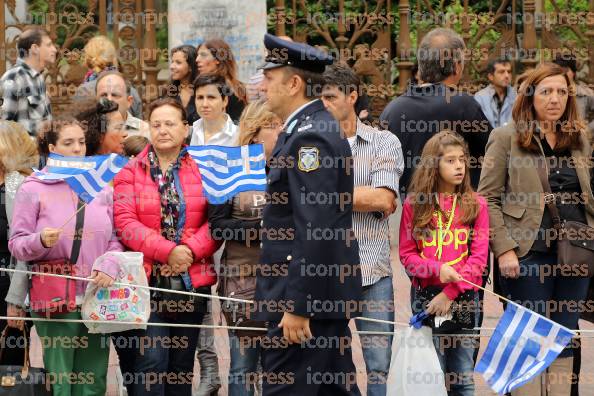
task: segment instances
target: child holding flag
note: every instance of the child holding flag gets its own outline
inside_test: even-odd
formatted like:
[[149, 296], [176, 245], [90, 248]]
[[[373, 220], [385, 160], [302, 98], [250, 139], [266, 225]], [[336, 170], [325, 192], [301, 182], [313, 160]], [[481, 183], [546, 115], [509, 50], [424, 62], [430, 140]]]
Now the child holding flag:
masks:
[[[43, 179], [44, 170], [40, 175], [31, 175], [23, 183], [16, 196], [9, 243], [9, 249], [14, 257], [46, 268], [60, 261], [72, 263], [72, 272], [79, 277], [92, 277], [99, 286], [106, 287], [112, 284], [119, 270], [116, 260], [103, 260], [100, 265], [93, 267], [95, 260], [107, 252], [124, 250], [115, 235], [113, 219], [113, 189], [109, 186], [103, 189], [97, 197], [83, 207], [82, 201], [63, 179]], [[102, 334], [89, 334], [84, 323], [40, 322], [34, 324], [42, 341], [44, 364], [50, 376], [54, 395], [67, 396], [74, 394], [105, 394], [109, 351], [109, 342], [101, 339]], [[53, 153], [68, 157], [82, 157], [86, 154], [85, 133], [79, 122], [73, 119], [53, 121], [49, 129], [42, 134], [39, 140], [40, 152], [44, 154]], [[52, 318], [81, 319], [79, 308], [88, 282], [76, 281], [76, 291], [73, 304], [59, 313], [51, 312], [32, 312], [33, 317], [52, 314]], [[45, 288], [52, 289], [51, 285], [64, 280], [56, 277], [45, 277]], [[72, 297], [66, 291], [66, 301]]]
[[[489, 237], [489, 221], [486, 201], [471, 189], [469, 170], [469, 154], [464, 140], [458, 135], [449, 131], [442, 131], [431, 138], [426, 144], [421, 155], [421, 162], [413, 176], [408, 197], [404, 204], [400, 228], [400, 259], [406, 269], [413, 277], [413, 292], [412, 304], [413, 314], [425, 310], [435, 331], [444, 332], [448, 323], [450, 328], [445, 333], [467, 334], [473, 332], [478, 316], [478, 309], [470, 308], [479, 304], [477, 290], [463, 280], [481, 284], [481, 275], [487, 263]], [[441, 366], [450, 385], [450, 395], [474, 396], [473, 367], [474, 338], [469, 337], [447, 337], [441, 336], [434, 339]], [[452, 308], [455, 300], [460, 308], [460, 315], [453, 315]], [[470, 303], [464, 308], [464, 302]], [[465, 317], [467, 321], [458, 320]]]

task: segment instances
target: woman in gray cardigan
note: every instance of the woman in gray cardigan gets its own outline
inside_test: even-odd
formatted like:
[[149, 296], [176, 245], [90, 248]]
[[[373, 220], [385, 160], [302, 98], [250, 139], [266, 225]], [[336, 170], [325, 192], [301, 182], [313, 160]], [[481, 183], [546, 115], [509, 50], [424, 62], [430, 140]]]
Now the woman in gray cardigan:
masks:
[[[560, 271], [557, 259], [557, 246], [553, 231], [553, 221], [544, 201], [544, 190], [539, 177], [539, 166], [548, 174], [548, 179], [561, 219], [582, 222], [594, 227], [594, 198], [592, 194], [590, 172], [592, 151], [583, 122], [579, 119], [574, 96], [570, 95], [572, 84], [559, 66], [551, 64], [543, 64], [530, 73], [522, 85], [512, 113], [513, 123], [493, 130], [488, 141], [478, 192], [487, 199], [491, 227], [490, 246], [498, 262], [503, 289], [509, 298], [571, 329], [576, 329], [580, 313], [569, 306], [584, 306], [589, 283], [587, 268], [577, 264], [572, 266], [572, 272]], [[573, 350], [570, 344], [551, 365], [546, 374], [512, 392], [512, 395], [541, 396], [541, 382], [547, 382], [550, 387], [549, 395], [569, 395]]]

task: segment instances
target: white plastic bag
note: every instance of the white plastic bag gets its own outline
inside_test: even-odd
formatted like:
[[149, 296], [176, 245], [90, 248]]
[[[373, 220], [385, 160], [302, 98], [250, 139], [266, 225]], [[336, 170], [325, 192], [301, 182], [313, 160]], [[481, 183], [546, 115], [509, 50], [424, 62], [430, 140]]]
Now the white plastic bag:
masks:
[[[113, 286], [109, 288], [99, 288], [95, 283], [88, 283], [82, 306], [81, 315], [83, 320], [123, 322], [135, 322], [139, 324], [94, 323], [90, 322], [85, 323], [91, 333], [111, 333], [134, 329], [145, 329], [150, 315], [150, 291], [145, 288], [122, 286]], [[110, 252], [101, 256], [96, 260], [104, 260], [106, 256], [115, 257], [119, 260], [120, 268], [116, 281], [135, 285], [148, 286], [146, 275], [143, 265], [143, 254], [138, 252]]]
[[396, 331], [397, 335], [394, 339], [390, 369], [387, 382], [387, 394], [399, 396], [422, 396], [426, 395], [437, 396], [447, 396], [444, 377], [432, 339], [432, 329], [424, 325], [420, 330], [412, 327]]

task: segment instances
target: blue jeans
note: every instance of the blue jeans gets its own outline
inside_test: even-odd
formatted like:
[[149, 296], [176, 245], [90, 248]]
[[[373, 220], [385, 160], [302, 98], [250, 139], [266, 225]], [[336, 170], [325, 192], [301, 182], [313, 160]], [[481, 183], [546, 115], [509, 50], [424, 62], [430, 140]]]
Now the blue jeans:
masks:
[[[386, 396], [386, 383], [390, 365], [393, 336], [382, 335], [362, 334], [360, 337], [367, 374], [367, 396]], [[364, 317], [389, 321], [394, 321], [394, 298], [392, 277], [388, 276], [371, 285], [363, 287], [362, 308], [362, 316]], [[377, 331], [394, 333], [394, 325], [360, 320], [354, 320], [358, 331]]]
[[[474, 396], [475, 393], [473, 376], [474, 372], [474, 353], [477, 342], [477, 338], [473, 337], [464, 337], [443, 335], [433, 337], [433, 338], [441, 368], [444, 373], [446, 386], [448, 387], [448, 396]], [[472, 330], [459, 330], [456, 334], [477, 334]]]
[[[474, 355], [475, 349], [478, 343], [478, 338], [474, 337], [469, 337], [449, 335], [434, 335], [433, 340], [442, 371], [444, 372], [446, 385], [448, 389], [448, 396], [474, 396], [475, 390], [473, 377], [474, 369]], [[416, 299], [415, 287], [411, 286], [411, 303], [413, 315], [419, 313], [422, 309], [421, 302]], [[459, 330], [455, 334], [466, 334], [473, 335], [479, 332], [472, 330]], [[479, 310], [475, 310], [475, 327], [479, 319]], [[475, 305], [479, 306], [479, 295], [477, 291], [475, 294]]]
[[230, 362], [228, 392], [229, 396], [253, 396], [259, 377], [260, 347], [260, 343], [258, 339], [247, 337], [237, 337], [234, 331], [229, 331], [230, 357]]
[[[535, 252], [530, 252], [525, 256], [519, 259], [520, 269], [520, 275], [518, 279], [501, 278], [503, 290], [507, 297], [524, 306], [546, 317], [548, 308], [550, 319], [572, 330], [577, 329], [578, 322], [580, 315], [580, 307], [585, 307], [590, 278], [583, 276], [577, 271], [569, 273], [568, 268], [563, 269], [563, 267], [556, 268], [557, 258], [556, 254], [550, 254]], [[561, 353], [558, 357], [569, 357], [574, 354], [570, 344]]]
[[[133, 386], [134, 396], [144, 395], [165, 396], [190, 396], [192, 391], [192, 385], [195, 354], [199, 332], [197, 328], [184, 328], [149, 326], [140, 340], [136, 355], [134, 371], [135, 380]], [[194, 312], [191, 319], [182, 321], [186, 323], [201, 324], [204, 313]], [[152, 311], [149, 322], [154, 323], [168, 323]]]

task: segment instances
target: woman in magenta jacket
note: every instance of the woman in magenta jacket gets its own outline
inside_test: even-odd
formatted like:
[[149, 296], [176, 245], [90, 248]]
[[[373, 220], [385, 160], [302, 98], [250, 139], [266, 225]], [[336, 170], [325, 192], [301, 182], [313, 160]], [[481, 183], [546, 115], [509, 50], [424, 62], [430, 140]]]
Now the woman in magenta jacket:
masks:
[[[207, 219], [207, 202], [202, 192], [201, 177], [197, 165], [184, 150], [184, 142], [188, 134], [185, 111], [178, 101], [166, 97], [150, 104], [149, 113], [151, 144], [121, 170], [114, 182], [114, 207], [115, 225], [122, 242], [127, 248], [144, 254], [144, 266], [150, 284], [162, 287], [163, 282], [179, 280], [179, 274], [186, 278], [185, 289], [190, 291], [217, 283], [211, 257], [220, 245], [210, 237]], [[129, 340], [118, 340], [114, 342], [120, 356], [127, 355], [126, 362], [121, 362], [125, 381], [135, 394], [152, 395], [190, 395], [195, 351], [198, 333], [195, 328], [148, 326], [146, 331], [129, 333]], [[154, 294], [151, 298], [151, 322], [200, 324], [203, 316], [202, 304], [175, 299], [180, 295], [168, 294]], [[150, 345], [139, 345], [138, 338], [144, 336]], [[136, 353], [121, 353], [123, 348], [134, 349]], [[164, 339], [171, 340], [166, 345]]]

